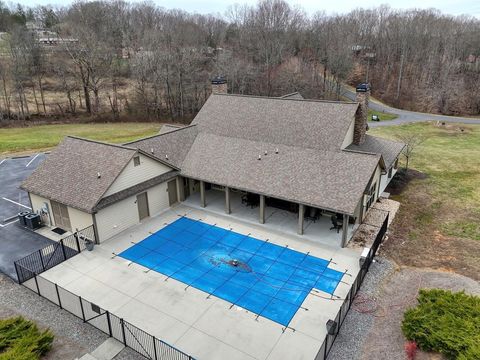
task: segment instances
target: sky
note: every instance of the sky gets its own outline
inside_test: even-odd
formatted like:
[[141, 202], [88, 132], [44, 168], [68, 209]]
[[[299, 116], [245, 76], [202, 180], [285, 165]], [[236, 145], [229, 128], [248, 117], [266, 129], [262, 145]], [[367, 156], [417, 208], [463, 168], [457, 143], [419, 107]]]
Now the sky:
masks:
[[[351, 10], [359, 7], [368, 8], [375, 7], [381, 4], [387, 4], [396, 9], [425, 8], [435, 8], [446, 14], [457, 15], [466, 14], [480, 18], [480, 0], [389, 0], [383, 1], [371, 0], [286, 0], [292, 5], [300, 5], [309, 15], [322, 10], [328, 14], [339, 13], [345, 13]], [[258, 0], [151, 0], [151, 2], [166, 8], [179, 8], [190, 12], [205, 13], [217, 13], [224, 14], [228, 7], [236, 3], [254, 5]], [[11, 2], [19, 3], [30, 6], [51, 4], [56, 5], [65, 5], [72, 2], [72, 0], [11, 0]]]

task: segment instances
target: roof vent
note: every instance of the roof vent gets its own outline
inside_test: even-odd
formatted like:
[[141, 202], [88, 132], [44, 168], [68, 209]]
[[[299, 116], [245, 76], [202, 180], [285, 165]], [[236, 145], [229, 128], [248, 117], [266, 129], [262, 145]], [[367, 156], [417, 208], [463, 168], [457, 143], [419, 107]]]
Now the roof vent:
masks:
[[261, 160], [261, 155], [258, 155], [258, 160]]
[[151, 154], [154, 154], [154, 150], [155, 149], [151, 148]]
[[269, 153], [266, 151], [263, 153], [266, 155]]
[[279, 153], [279, 149], [277, 147], [275, 150], [275, 154], [278, 154]]
[[166, 161], [167, 160], [169, 159], [167, 153], [165, 156]]
[[101, 176], [100, 172], [97, 172], [97, 178], [101, 178]]

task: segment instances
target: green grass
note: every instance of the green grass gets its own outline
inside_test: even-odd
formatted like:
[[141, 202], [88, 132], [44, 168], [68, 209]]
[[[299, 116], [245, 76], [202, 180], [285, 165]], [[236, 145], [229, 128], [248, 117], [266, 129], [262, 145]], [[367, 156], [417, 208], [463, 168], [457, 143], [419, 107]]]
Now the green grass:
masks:
[[474, 360], [480, 359], [480, 297], [467, 295], [463, 292], [453, 293], [449, 291], [436, 289], [426, 290], [422, 289], [418, 298], [419, 303], [417, 307], [405, 311], [402, 327], [403, 333], [408, 340], [415, 341], [422, 350], [439, 352], [443, 354], [449, 359]]
[[4, 128], [0, 129], [0, 154], [4, 155], [13, 153], [47, 149], [55, 146], [67, 135], [71, 135], [109, 142], [116, 143], [121, 143], [131, 141], [139, 138], [156, 134], [159, 130], [161, 126], [157, 123], [104, 123], [100, 124], [88, 123], [82, 124], [45, 125], [19, 128]]
[[370, 109], [368, 111], [368, 121], [372, 121], [372, 115], [376, 115], [379, 117], [380, 121], [386, 121], [396, 119], [398, 116], [394, 114], [383, 112], [377, 111]]
[[446, 235], [464, 238], [480, 240], [480, 227], [479, 223], [480, 207], [480, 126], [472, 125], [459, 125], [444, 127], [438, 127], [428, 123], [418, 123], [407, 125], [377, 128], [370, 130], [369, 133], [394, 139], [400, 134], [411, 133], [421, 134], [425, 139], [410, 160], [410, 167], [429, 175], [427, 179], [415, 182], [409, 186], [407, 193], [398, 198], [401, 202], [403, 197], [413, 195], [417, 192], [425, 192], [430, 201], [429, 206], [421, 209], [424, 213], [418, 213], [418, 225], [427, 227], [434, 226]]
[[40, 331], [35, 323], [21, 317], [9, 318], [11, 319], [0, 320], [0, 360], [35, 360], [39, 359], [49, 351], [52, 345], [54, 335], [48, 330]]

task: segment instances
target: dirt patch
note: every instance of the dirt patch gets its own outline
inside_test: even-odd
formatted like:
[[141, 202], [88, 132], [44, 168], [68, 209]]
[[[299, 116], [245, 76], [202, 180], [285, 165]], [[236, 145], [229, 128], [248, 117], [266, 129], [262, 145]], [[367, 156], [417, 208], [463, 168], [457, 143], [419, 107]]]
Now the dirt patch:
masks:
[[[397, 268], [390, 277], [385, 279], [375, 301], [377, 309], [370, 315], [374, 318], [374, 322], [363, 346], [362, 359], [378, 359], [401, 360], [405, 359], [404, 347], [405, 339], [401, 330], [401, 322], [403, 318], [403, 314], [407, 308], [417, 305], [416, 297], [420, 288], [438, 288], [456, 291], [465, 291], [472, 294], [480, 294], [480, 284], [472, 279], [456, 274], [426, 269], [404, 268]], [[426, 360], [432, 360], [443, 359], [442, 355], [431, 353], [420, 352], [415, 359]]]
[[427, 179], [428, 175], [414, 169], [409, 169], [407, 171], [402, 168], [395, 175], [385, 190], [392, 195], [398, 195], [402, 194], [411, 181], [418, 179], [419, 180]]

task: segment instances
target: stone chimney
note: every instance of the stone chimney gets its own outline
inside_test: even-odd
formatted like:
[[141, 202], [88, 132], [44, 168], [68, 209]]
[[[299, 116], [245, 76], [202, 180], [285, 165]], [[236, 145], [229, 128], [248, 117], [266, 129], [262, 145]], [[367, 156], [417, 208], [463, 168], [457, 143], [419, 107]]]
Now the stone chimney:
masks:
[[219, 75], [212, 79], [211, 83], [212, 85], [212, 93], [215, 94], [227, 94], [227, 82], [224, 76]]
[[368, 122], [367, 124], [368, 116], [368, 108], [370, 92], [370, 85], [367, 83], [361, 83], [356, 88], [356, 102], [360, 103], [355, 116], [355, 123], [354, 128], [353, 143], [357, 145], [361, 145], [365, 142], [366, 132], [368, 129]]

